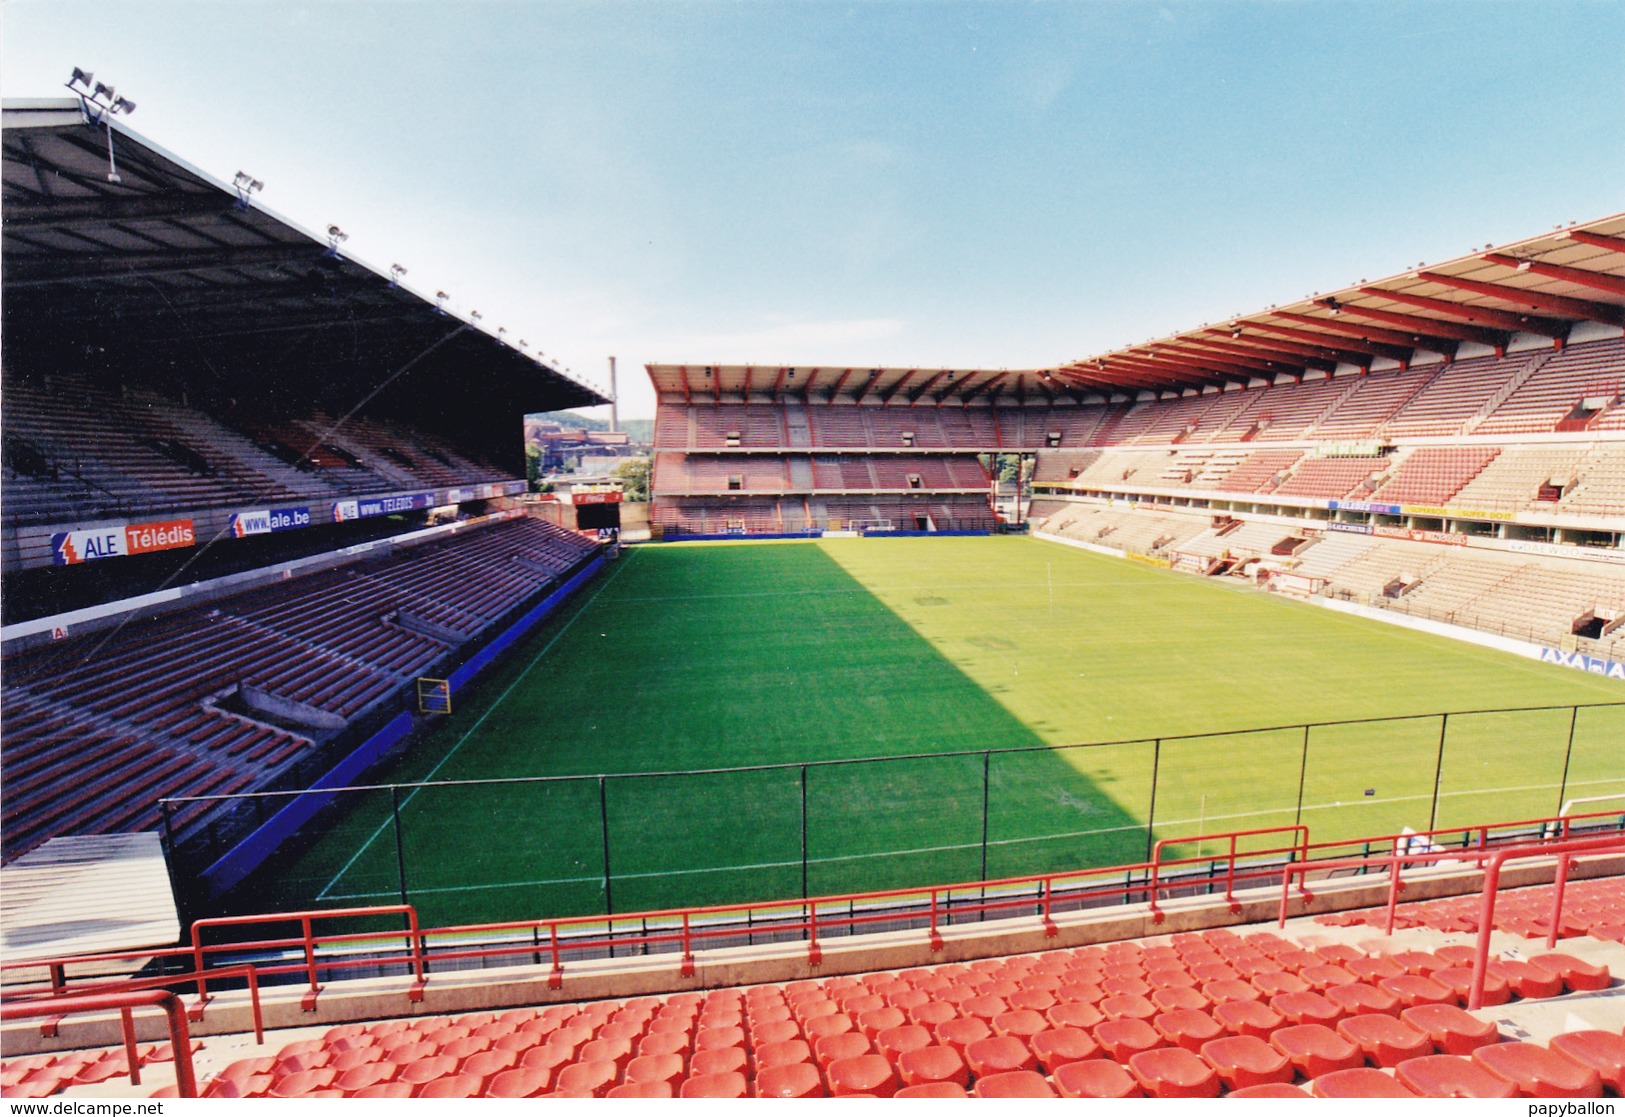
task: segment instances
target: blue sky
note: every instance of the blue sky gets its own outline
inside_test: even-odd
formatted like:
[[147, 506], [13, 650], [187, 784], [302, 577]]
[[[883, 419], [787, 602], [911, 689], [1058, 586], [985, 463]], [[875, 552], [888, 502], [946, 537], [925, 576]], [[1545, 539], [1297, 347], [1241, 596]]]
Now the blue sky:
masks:
[[608, 354], [619, 356], [624, 416], [653, 414], [644, 362], [1016, 367], [1049, 365], [1625, 208], [1625, 3], [1335, 3], [305, 3], [7, 0], [0, 7], [0, 88], [7, 97], [53, 95], [76, 64], [138, 102], [133, 128], [222, 179], [241, 168], [265, 181], [264, 203], [308, 227], [343, 226], [353, 253], [379, 264], [400, 261], [420, 291], [444, 290], [588, 380], [603, 383]]

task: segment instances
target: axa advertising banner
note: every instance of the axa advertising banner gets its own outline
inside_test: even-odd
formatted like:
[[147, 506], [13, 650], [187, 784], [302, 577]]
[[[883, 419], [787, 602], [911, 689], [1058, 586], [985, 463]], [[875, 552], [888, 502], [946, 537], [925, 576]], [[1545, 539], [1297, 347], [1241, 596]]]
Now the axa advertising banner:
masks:
[[231, 515], [229, 524], [232, 534], [238, 538], [254, 535], [304, 528], [311, 525], [312, 517], [309, 507], [288, 507], [274, 509], [245, 511]]
[[1615, 679], [1625, 680], [1625, 664], [1604, 658], [1590, 656], [1576, 652], [1565, 652], [1553, 648], [1547, 647], [1542, 649], [1540, 658], [1543, 662], [1554, 663]]
[[433, 493], [417, 493], [405, 495], [362, 499], [336, 502], [333, 506], [333, 519], [339, 522], [430, 508], [434, 506]]
[[120, 557], [194, 546], [196, 539], [193, 520], [177, 520], [136, 524], [124, 524], [52, 534], [53, 561], [59, 565], [68, 565], [114, 557]]

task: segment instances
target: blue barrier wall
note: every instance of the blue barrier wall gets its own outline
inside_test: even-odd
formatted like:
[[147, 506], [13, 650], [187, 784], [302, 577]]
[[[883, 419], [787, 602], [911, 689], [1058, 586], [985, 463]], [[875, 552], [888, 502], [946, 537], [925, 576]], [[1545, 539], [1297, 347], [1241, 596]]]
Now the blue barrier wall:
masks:
[[[309, 791], [286, 798], [284, 806], [205, 870], [201, 878], [215, 896], [235, 886], [268, 860], [278, 847], [334, 799], [334, 794], [323, 790], [348, 786], [410, 732], [416, 721], [411, 713], [402, 712], [313, 783]], [[453, 693], [473, 679], [510, 646], [557, 610], [568, 598], [602, 569], [607, 560], [601, 553], [452, 673], [449, 679]]]
[[378, 760], [411, 731], [415, 720], [410, 713], [402, 712], [388, 722], [383, 728], [314, 782], [311, 791], [288, 798], [285, 805], [206, 870], [201, 877], [213, 895], [219, 895], [237, 884], [267, 860], [280, 845], [334, 798], [334, 793], [321, 794], [322, 789], [344, 787]]

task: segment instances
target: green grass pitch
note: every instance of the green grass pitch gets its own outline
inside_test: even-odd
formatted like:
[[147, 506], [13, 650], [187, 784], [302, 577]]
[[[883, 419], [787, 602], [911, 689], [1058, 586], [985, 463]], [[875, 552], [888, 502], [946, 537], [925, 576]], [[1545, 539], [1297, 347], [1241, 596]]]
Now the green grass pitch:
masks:
[[[1622, 702], [1625, 686], [1604, 679], [1283, 599], [1032, 539], [995, 537], [660, 545], [632, 549], [512, 656], [379, 783], [617, 774], [620, 778], [400, 790], [398, 834], [386, 792], [356, 793], [326, 820], [324, 835], [253, 883], [256, 905], [323, 906], [395, 902], [402, 884], [429, 924], [639, 910], [801, 896], [804, 883], [811, 895], [977, 879], [995, 877], [1140, 861], [1155, 838], [1306, 823], [1315, 841], [1551, 815], [1564, 797], [1625, 793], [1625, 707], [1579, 710], [1571, 737], [1569, 709], [1449, 718], [1441, 764], [1439, 717], [1315, 728], [1290, 728], [1233, 735], [1223, 731], [1492, 708]], [[637, 779], [626, 774], [772, 766], [759, 771]], [[974, 753], [834, 766], [822, 760]]]

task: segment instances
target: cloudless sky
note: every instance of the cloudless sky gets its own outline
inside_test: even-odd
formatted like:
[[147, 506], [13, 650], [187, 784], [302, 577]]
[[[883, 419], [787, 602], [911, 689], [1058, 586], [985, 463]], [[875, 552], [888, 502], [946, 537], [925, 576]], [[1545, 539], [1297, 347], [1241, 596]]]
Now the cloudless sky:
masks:
[[653, 415], [645, 362], [1042, 367], [1540, 232], [1625, 210], [1625, 2], [880, 3], [566, 2], [355, 3], [6, 0], [0, 6], [0, 89], [6, 97], [54, 96], [77, 65], [137, 102], [133, 129], [223, 180], [242, 169], [265, 181], [264, 204], [313, 230], [335, 222], [351, 234], [348, 251], [380, 265], [401, 262], [419, 291], [444, 290], [592, 383], [605, 384], [607, 355], [618, 355], [624, 417]]

